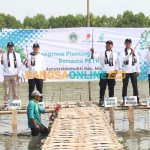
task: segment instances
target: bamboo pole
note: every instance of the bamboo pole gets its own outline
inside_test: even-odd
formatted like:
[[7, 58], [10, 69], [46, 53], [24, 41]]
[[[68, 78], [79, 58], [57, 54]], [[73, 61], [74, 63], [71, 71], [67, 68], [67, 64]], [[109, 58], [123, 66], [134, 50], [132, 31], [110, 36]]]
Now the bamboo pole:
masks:
[[[113, 106], [114, 110], [118, 111], [123, 110], [129, 110], [129, 107], [123, 106], [125, 107], [121, 106], [116, 106], [118, 107], [114, 107]], [[12, 114], [12, 111], [10, 110], [0, 110], [0, 115], [7, 114]], [[134, 106], [134, 109], [148, 109], [149, 111], [150, 108], [146, 107], [148, 106], [142, 105], [140, 106]], [[25, 109], [17, 110], [16, 110], [18, 114], [23, 114], [27, 112], [26, 109], [24, 106]], [[49, 105], [48, 109], [47, 107], [46, 110], [50, 110], [53, 109], [55, 103], [51, 104], [53, 105]], [[109, 108], [108, 107], [104, 107], [104, 110], [109, 110]], [[76, 106], [76, 103], [73, 102], [70, 104]], [[82, 101], [84, 101], [83, 94], [82, 96]], [[63, 104], [61, 103], [63, 102], [59, 103], [62, 104], [62, 109], [63, 108], [64, 108]], [[85, 101], [85, 103], [87, 102], [89, 101]], [[97, 102], [96, 100], [95, 102]], [[95, 104], [94, 102], [93, 104]]]
[[110, 124], [114, 130], [114, 125], [115, 121], [114, 116], [114, 108], [113, 107], [109, 107], [109, 112], [110, 120]]
[[82, 93], [80, 91], [80, 103], [82, 100]]
[[[12, 114], [13, 112], [13, 110], [10, 110], [6, 111], [0, 111], [0, 114]], [[27, 110], [17, 110], [15, 111], [19, 114], [22, 114], [27, 112]], [[53, 110], [51, 109], [45, 109], [48, 110]], [[46, 113], [46, 112], [45, 111], [45, 113]]]
[[17, 129], [13, 129], [12, 131], [13, 137], [12, 135], [12, 140], [14, 143], [18, 141], [17, 133]]
[[[90, 5], [89, 2], [90, 4], [89, 0], [87, 0], [87, 26], [90, 27]], [[91, 101], [91, 83], [92, 82], [88, 81], [88, 85], [89, 97], [89, 101]]]
[[17, 110], [12, 110], [12, 130], [17, 130]]
[[130, 138], [131, 140], [134, 136], [134, 123], [130, 123], [129, 128]]
[[91, 82], [89, 80], [88, 84], [89, 96], [89, 101], [92, 101], [91, 94]]
[[87, 0], [87, 26], [90, 27], [90, 7], [89, 0]]
[[133, 106], [129, 106], [129, 124], [135, 123], [134, 122], [134, 110]]

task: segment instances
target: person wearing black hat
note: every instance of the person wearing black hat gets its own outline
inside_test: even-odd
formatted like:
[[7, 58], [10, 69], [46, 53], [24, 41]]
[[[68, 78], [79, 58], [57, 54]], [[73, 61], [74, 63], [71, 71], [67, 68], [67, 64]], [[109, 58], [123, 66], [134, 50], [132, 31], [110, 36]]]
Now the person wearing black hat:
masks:
[[127, 73], [126, 74], [125, 78], [121, 81], [123, 81], [122, 96], [123, 100], [123, 105], [124, 103], [124, 97], [127, 96], [127, 90], [129, 79], [130, 77], [133, 89], [133, 96], [137, 96], [137, 101], [139, 104], [138, 89], [137, 82], [137, 78], [140, 74], [140, 72], [139, 59], [137, 54], [136, 51], [131, 48], [132, 44], [132, 40], [128, 38], [125, 41], [125, 48], [123, 52], [122, 53], [122, 58], [121, 56], [122, 64], [122, 70]]
[[[104, 98], [106, 87], [108, 84], [109, 93], [109, 97], [114, 97], [114, 92], [115, 82], [116, 84], [115, 80], [115, 75], [116, 75], [119, 69], [119, 65], [120, 67], [118, 56], [116, 52], [113, 52], [112, 47], [113, 49], [113, 42], [110, 40], [106, 42], [106, 50], [101, 52], [102, 53], [96, 54], [94, 54], [94, 48], [92, 48], [90, 49], [91, 53], [91, 59], [96, 58], [100, 59], [101, 61], [101, 62], [103, 69], [103, 73], [101, 73], [99, 85], [100, 87], [100, 93], [99, 106], [103, 106], [102, 105], [104, 102]], [[111, 73], [112, 76], [113, 74], [114, 76], [114, 78], [109, 78]]]
[[19, 54], [15, 52], [14, 51], [14, 43], [12, 42], [8, 42], [7, 45], [8, 52], [7, 52], [3, 54], [2, 50], [0, 51], [1, 55], [1, 63], [3, 66], [3, 71], [4, 79], [3, 84], [5, 89], [4, 100], [4, 106], [1, 108], [6, 109], [7, 109], [8, 105], [8, 101], [10, 98], [10, 85], [12, 85], [13, 96], [13, 100], [17, 100], [19, 99], [18, 92], [19, 80], [21, 77], [22, 72], [21, 69], [21, 59], [20, 54]]
[[[44, 57], [39, 53], [40, 47], [38, 43], [34, 43], [33, 46], [33, 52], [30, 53], [28, 57], [28, 59], [27, 57], [23, 63], [25, 65], [29, 68], [29, 71], [32, 75], [33, 76], [28, 78], [29, 90], [29, 101], [31, 98], [31, 94], [34, 90], [36, 84], [36, 89], [41, 93], [43, 93], [43, 79], [45, 82], [46, 78], [46, 74], [45, 76], [46, 71], [46, 67]], [[40, 102], [42, 102], [43, 98], [43, 96], [41, 96], [41, 98]], [[42, 73], [45, 75], [41, 76], [41, 74]]]

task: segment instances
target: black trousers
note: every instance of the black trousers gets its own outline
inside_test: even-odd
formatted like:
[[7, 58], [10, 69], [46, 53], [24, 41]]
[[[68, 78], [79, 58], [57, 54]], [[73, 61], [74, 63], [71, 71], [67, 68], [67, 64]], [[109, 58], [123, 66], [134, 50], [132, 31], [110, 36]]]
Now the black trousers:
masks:
[[[43, 79], [39, 79], [33, 78], [35, 79], [28, 79], [29, 89], [29, 101], [31, 98], [31, 94], [34, 90], [36, 84], [36, 88], [42, 95], [43, 91], [42, 93], [43, 89]], [[40, 102], [42, 102], [43, 98], [42, 96]]]
[[48, 128], [46, 128], [42, 123], [40, 126], [40, 129], [31, 128], [31, 132], [32, 136], [38, 136], [40, 134], [44, 135], [48, 135], [49, 133]]
[[[104, 74], [102, 75], [101, 73], [99, 85], [100, 87], [100, 101], [104, 101], [104, 97], [107, 84], [108, 85], [109, 95], [109, 97], [114, 97], [114, 88], [116, 83], [115, 79], [110, 79], [108, 78], [108, 74]], [[106, 78], [104, 78], [105, 75]]]
[[124, 101], [124, 97], [127, 96], [127, 89], [129, 80], [129, 76], [130, 77], [133, 89], [133, 96], [137, 96], [137, 101], [139, 102], [138, 92], [137, 79], [137, 73], [136, 72], [134, 73], [126, 73], [126, 77], [122, 80], [123, 82], [122, 97]]

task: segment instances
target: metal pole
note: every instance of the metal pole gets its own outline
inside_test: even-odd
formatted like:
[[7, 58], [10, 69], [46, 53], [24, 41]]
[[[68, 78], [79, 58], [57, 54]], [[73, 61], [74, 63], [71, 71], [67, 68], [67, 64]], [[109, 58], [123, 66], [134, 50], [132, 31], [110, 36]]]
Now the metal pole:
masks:
[[[87, 0], [87, 26], [90, 27], [90, 6], [89, 1], [91, 0]], [[88, 81], [88, 86], [89, 96], [89, 100], [90, 102], [92, 98], [91, 97], [91, 83], [92, 82]]]
[[90, 7], [89, 0], [87, 0], [87, 26], [90, 27]]

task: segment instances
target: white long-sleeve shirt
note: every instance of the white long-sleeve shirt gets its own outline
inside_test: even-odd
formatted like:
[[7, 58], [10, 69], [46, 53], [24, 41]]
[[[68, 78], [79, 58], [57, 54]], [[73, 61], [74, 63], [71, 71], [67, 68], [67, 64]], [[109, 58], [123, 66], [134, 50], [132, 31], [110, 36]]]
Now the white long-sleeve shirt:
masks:
[[[122, 70], [126, 72], [127, 73], [141, 72], [140, 71], [139, 60], [138, 55], [136, 51], [134, 52], [135, 54], [137, 59], [137, 63], [135, 63], [133, 67], [132, 62], [132, 55], [130, 55], [131, 49], [126, 50], [128, 51], [128, 55], [125, 55], [125, 51], [122, 52], [121, 59], [121, 64]], [[129, 61], [128, 65], [125, 65], [124, 62], [125, 61], [129, 60], [127, 61]]]
[[[7, 52], [5, 53], [3, 53], [3, 63], [4, 61], [3, 68], [3, 74], [4, 76], [8, 76], [17, 75], [21, 77], [22, 72], [21, 67], [22, 63], [21, 65], [21, 61], [20, 54], [15, 52], [17, 64], [17, 68], [15, 68], [14, 63], [14, 57], [13, 53], [9, 53], [10, 65], [10, 67], [8, 67]], [[2, 53], [1, 56], [0, 57], [2, 57]]]
[[41, 72], [45, 71], [46, 70], [46, 66], [45, 61], [43, 55], [39, 54], [35, 55], [35, 66], [31, 66], [31, 56], [33, 55], [29, 54], [28, 59], [28, 64], [27, 62], [30, 73], [32, 73], [33, 76], [35, 72], [37, 73], [39, 78], [41, 78]]
[[[107, 73], [109, 73], [116, 70], [119, 70], [120, 65], [117, 53], [115, 52], [113, 52], [113, 66], [109, 66], [109, 62], [108, 64], [105, 64], [105, 51], [103, 51], [97, 54], [95, 54], [94, 53], [93, 58], [97, 58], [100, 59], [102, 67], [103, 67], [103, 71]], [[109, 61], [110, 56], [111, 52], [112, 51], [108, 51], [106, 52], [108, 60]]]
[[[150, 63], [150, 51], [148, 49], [148, 53], [147, 51], [145, 58], [146, 56], [146, 58]], [[148, 74], [150, 74], [150, 66], [149, 64]]]

